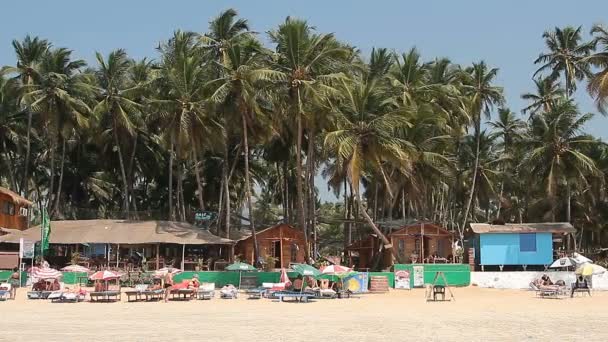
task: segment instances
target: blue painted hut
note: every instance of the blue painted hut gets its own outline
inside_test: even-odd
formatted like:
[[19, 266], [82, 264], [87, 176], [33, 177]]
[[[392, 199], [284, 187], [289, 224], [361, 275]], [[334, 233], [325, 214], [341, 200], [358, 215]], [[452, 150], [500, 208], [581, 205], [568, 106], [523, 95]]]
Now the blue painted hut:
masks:
[[570, 223], [543, 223], [501, 224], [473, 223], [469, 225], [474, 236], [472, 240], [475, 250], [475, 264], [480, 265], [482, 270], [487, 266], [499, 266], [501, 270], [505, 266], [521, 266], [525, 269], [530, 265], [545, 266], [550, 265], [554, 259], [554, 249], [562, 245], [569, 235], [576, 231]]

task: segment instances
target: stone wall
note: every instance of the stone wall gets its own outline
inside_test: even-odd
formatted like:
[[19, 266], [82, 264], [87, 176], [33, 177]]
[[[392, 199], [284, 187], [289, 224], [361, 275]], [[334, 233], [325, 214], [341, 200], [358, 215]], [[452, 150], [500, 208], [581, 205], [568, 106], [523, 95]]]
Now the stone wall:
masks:
[[[575, 276], [573, 272], [552, 271], [544, 272], [527, 272], [471, 272], [471, 285], [486, 288], [513, 289], [528, 289], [530, 282], [541, 277], [543, 274], [547, 274], [553, 282], [560, 280], [564, 280], [567, 285], [575, 281]], [[592, 281], [593, 290], [608, 290], [608, 273], [593, 276]]]

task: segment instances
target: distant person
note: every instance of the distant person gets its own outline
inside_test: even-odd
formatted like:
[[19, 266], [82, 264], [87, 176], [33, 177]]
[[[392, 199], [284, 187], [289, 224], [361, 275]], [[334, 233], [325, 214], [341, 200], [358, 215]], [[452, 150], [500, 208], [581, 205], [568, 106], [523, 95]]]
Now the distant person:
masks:
[[548, 275], [544, 274], [541, 278], [541, 285], [545, 286], [549, 286], [554, 284], [553, 283], [549, 277]]
[[10, 297], [11, 299], [15, 299], [18, 286], [19, 288], [20, 286], [20, 274], [19, 270], [16, 266], [13, 270], [13, 272], [10, 277], [9, 282], [11, 285], [11, 290]]

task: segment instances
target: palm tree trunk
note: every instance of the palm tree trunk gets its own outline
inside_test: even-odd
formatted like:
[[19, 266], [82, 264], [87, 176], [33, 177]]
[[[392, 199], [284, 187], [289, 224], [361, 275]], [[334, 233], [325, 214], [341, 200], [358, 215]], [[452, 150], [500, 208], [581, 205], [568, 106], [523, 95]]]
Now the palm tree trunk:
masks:
[[298, 223], [304, 234], [305, 250], [304, 249], [306, 263], [309, 263], [310, 259], [308, 230], [306, 224], [306, 213], [304, 207], [304, 197], [302, 179], [302, 163], [301, 159], [302, 147], [302, 136], [303, 132], [302, 121], [302, 113], [301, 106], [300, 89], [297, 87], [297, 97], [298, 107], [296, 115], [297, 115], [297, 134], [296, 157], [296, 184], [298, 219]]
[[185, 222], [186, 220], [186, 207], [185, 203], [183, 187], [184, 169], [185, 169], [183, 161], [181, 161], [181, 157], [180, 159], [178, 159], [179, 164], [178, 165], [178, 192], [180, 203], [179, 209], [180, 217], [180, 221]]
[[477, 175], [479, 161], [480, 145], [480, 122], [479, 118], [476, 122], [476, 126], [475, 130], [476, 136], [476, 149], [474, 166], [470, 193], [468, 201], [464, 211], [462, 227], [463, 231], [465, 229], [468, 218], [469, 212], [474, 198]]
[[571, 187], [569, 182], [567, 180], [566, 183], [566, 222], [572, 223], [571, 218]]
[[55, 206], [54, 210], [54, 214], [58, 216], [59, 217], [61, 217], [60, 209], [61, 197], [61, 192], [63, 180], [64, 172], [65, 157], [66, 149], [66, 142], [65, 138], [62, 138], [62, 154], [61, 156], [60, 175], [57, 189]]
[[24, 173], [22, 183], [21, 192], [24, 197], [27, 198], [29, 197], [28, 181], [29, 175], [29, 168], [31, 149], [31, 138], [32, 116], [32, 112], [29, 108], [27, 109], [28, 115], [27, 127], [26, 138], [26, 152], [24, 169]]
[[284, 198], [286, 221], [289, 224], [291, 224], [292, 220], [291, 210], [291, 206], [289, 194], [289, 180], [288, 165], [288, 161], [284, 159], [283, 164], [283, 174]]
[[502, 200], [504, 188], [504, 182], [501, 182], [500, 193], [499, 192], [498, 205], [497, 210], [496, 219], [500, 219], [501, 210], [502, 206]]
[[355, 200], [356, 200], [361, 213], [369, 225], [372, 229], [382, 241], [385, 249], [389, 249], [392, 254], [397, 261], [401, 264], [401, 261], [398, 254], [388, 239], [378, 227], [377, 227], [372, 219], [367, 212], [367, 208], [365, 206], [362, 202], [360, 198], [359, 190], [355, 188], [354, 190], [355, 194]]
[[168, 197], [169, 209], [169, 220], [174, 221], [175, 219], [173, 207], [173, 161], [174, 155], [173, 157], [174, 143], [174, 132], [171, 135], [171, 140], [169, 154], [169, 166], [168, 193], [169, 199]]
[[137, 150], [138, 140], [138, 135], [136, 132], [134, 136], [133, 146], [129, 162], [128, 173], [128, 193], [130, 194], [131, 204], [133, 208], [134, 212], [134, 219], [138, 219], [138, 213], [137, 215], [138, 208], [137, 203], [137, 199], [133, 191], [135, 160]]
[[9, 159], [8, 155], [8, 151], [5, 140], [3, 140], [3, 142], [4, 158], [1, 158], [5, 161], [9, 176], [9, 179], [11, 183], [11, 188], [12, 186], [13, 190], [18, 191], [15, 175], [15, 172], [14, 172], [12, 163], [7, 159]]
[[317, 237], [315, 223], [315, 192], [314, 175], [315, 171], [314, 164], [314, 151], [315, 131], [313, 127], [309, 132], [309, 136], [307, 156], [307, 170], [308, 192], [308, 212], [309, 232], [311, 232], [313, 236], [313, 242], [312, 240], [313, 250], [313, 257], [316, 257], [317, 247]]
[[199, 208], [201, 211], [205, 210], [204, 200], [203, 195], [203, 185], [202, 180], [200, 176], [199, 167], [198, 155], [196, 147], [196, 142], [192, 141], [194, 166], [195, 175], [197, 183], [197, 196], [199, 203]]
[[[48, 191], [47, 210], [50, 211], [53, 204], [54, 185], [55, 171], [55, 157], [56, 143], [53, 138], [51, 142], [51, 147], [49, 152], [50, 164], [50, 183]], [[53, 218], [52, 214], [50, 217]]]
[[118, 136], [117, 127], [116, 121], [114, 121], [114, 127], [113, 131], [115, 146], [116, 146], [119, 158], [119, 163], [123, 185], [123, 210], [125, 217], [125, 219], [129, 219], [129, 202], [128, 181], [126, 175], [124, 162], [122, 152], [122, 147], [121, 149]]
[[224, 147], [224, 162], [222, 168], [222, 173], [224, 189], [223, 189], [225, 205], [225, 233], [226, 239], [230, 237], [230, 215], [231, 210], [230, 207], [229, 176], [228, 171], [229, 173], [228, 167], [229, 159], [228, 146], [229, 142], [226, 132]]
[[343, 230], [344, 240], [344, 246], [345, 258], [346, 256], [346, 251], [348, 246], [350, 245], [349, 232], [350, 223], [346, 221], [350, 220], [350, 208], [348, 198], [347, 186], [347, 182], [346, 177], [343, 182], [344, 188], [344, 220], [345, 218]]
[[247, 200], [249, 218], [250, 228], [251, 229], [254, 247], [254, 264], [259, 266], [259, 247], [257, 239], [254, 221], [254, 215], [251, 195], [249, 163], [249, 156], [248, 133], [248, 127], [245, 113], [242, 115], [243, 144], [244, 150], [245, 174], [245, 192]]

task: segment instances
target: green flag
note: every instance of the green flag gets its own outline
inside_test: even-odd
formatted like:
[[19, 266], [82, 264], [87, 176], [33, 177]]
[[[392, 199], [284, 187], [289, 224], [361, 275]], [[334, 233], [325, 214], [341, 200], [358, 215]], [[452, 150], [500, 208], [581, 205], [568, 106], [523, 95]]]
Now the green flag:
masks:
[[43, 256], [45, 251], [49, 249], [49, 239], [51, 231], [51, 226], [49, 217], [46, 209], [43, 209], [42, 213], [41, 232], [41, 251]]

